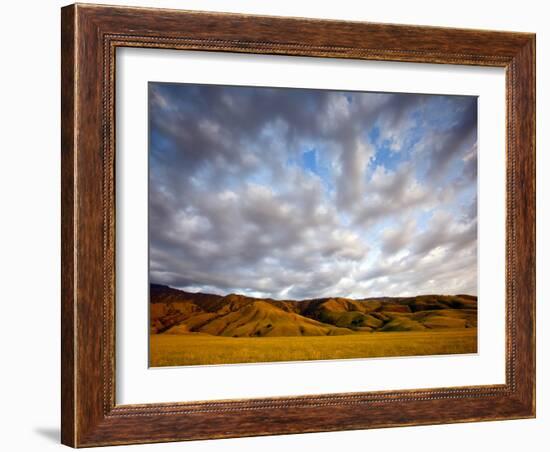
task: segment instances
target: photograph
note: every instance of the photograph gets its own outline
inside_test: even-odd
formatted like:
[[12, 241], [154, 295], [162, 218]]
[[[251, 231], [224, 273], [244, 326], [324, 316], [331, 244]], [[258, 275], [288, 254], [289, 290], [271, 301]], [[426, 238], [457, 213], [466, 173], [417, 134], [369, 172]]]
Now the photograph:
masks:
[[[22, 119], [20, 127], [8, 127], [6, 186], [16, 221], [3, 222], [14, 230], [3, 235], [14, 248], [5, 260], [15, 275], [8, 278], [7, 363], [17, 363], [18, 372], [7, 373], [8, 409], [24, 421], [12, 425], [7, 450], [32, 450], [135, 445], [153, 450], [184, 440], [190, 448], [229, 447], [245, 451], [352, 448], [365, 439], [370, 447], [419, 450], [443, 444], [460, 452], [491, 437], [501, 452], [522, 449], [527, 438], [542, 439], [540, 370], [544, 368], [539, 337], [544, 278], [537, 278], [536, 267], [544, 247], [545, 216], [537, 215], [538, 187], [536, 163], [550, 154], [536, 151], [541, 129], [536, 85], [550, 79], [546, 60], [537, 58], [548, 34], [542, 7], [529, 0], [519, 8], [502, 8], [494, 15], [496, 3], [449, 9], [397, 0], [399, 4], [344, 2], [311, 5], [294, 1], [224, 6], [208, 0], [186, 5], [122, 0], [123, 6], [81, 3], [45, 7], [43, 1], [22, 15], [42, 36], [24, 33], [8, 61], [16, 61], [7, 92], [10, 117]], [[41, 290], [29, 318], [31, 335], [21, 335], [21, 288]], [[48, 290], [56, 295], [57, 308], [44, 300]], [[12, 157], [22, 159], [22, 171], [8, 162]], [[36, 403], [29, 419], [27, 394]], [[41, 118], [29, 128], [31, 114]], [[24, 391], [12, 390], [27, 379]]]
[[149, 239], [149, 363], [150, 367], [298, 361], [428, 355], [468, 354], [477, 353], [477, 96], [468, 96], [148, 82], [149, 151], [148, 222]]

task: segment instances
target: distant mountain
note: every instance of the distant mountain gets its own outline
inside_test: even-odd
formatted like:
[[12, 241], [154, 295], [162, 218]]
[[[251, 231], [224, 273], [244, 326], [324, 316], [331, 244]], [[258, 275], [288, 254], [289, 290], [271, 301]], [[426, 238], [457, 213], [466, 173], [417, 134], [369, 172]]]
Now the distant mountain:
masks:
[[369, 298], [355, 300], [340, 297], [302, 300], [283, 300], [263, 299], [234, 294], [225, 296], [201, 293], [191, 293], [156, 284], [150, 284], [150, 318], [151, 332], [158, 334], [205, 334], [219, 336], [246, 337], [281, 336], [311, 336], [353, 334], [359, 332], [416, 331], [431, 329], [457, 329], [477, 327], [477, 297], [470, 295], [425, 295], [414, 297], [391, 297]]

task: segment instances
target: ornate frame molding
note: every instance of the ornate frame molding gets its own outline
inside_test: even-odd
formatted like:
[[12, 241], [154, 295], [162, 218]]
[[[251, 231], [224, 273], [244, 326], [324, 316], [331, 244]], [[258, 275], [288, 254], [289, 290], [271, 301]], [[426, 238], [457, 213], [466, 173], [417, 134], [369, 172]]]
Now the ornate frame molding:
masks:
[[[73, 447], [320, 431], [533, 417], [535, 413], [535, 67], [535, 38], [532, 34], [254, 16], [84, 5], [77, 4], [62, 8], [62, 442]], [[506, 226], [506, 384], [500, 385], [272, 398], [121, 406], [115, 403], [115, 118], [115, 68], [117, 47], [139, 47], [255, 53], [506, 67], [507, 143]]]

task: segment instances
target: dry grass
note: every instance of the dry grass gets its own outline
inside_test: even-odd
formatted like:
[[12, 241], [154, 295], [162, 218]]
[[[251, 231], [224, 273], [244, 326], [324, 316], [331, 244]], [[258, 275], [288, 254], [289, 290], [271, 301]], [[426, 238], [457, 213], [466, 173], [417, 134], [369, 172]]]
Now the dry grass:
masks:
[[263, 337], [224, 337], [201, 334], [154, 334], [150, 336], [150, 365], [154, 367], [169, 366], [291, 361], [382, 357], [473, 353], [477, 352], [477, 328], [462, 329], [396, 332], [362, 333], [340, 336]]

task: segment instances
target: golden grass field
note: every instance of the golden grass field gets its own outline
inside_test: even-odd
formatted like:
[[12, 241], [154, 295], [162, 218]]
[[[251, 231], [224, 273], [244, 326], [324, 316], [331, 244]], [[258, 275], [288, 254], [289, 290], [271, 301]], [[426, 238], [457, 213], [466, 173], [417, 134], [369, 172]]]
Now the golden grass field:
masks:
[[205, 334], [150, 334], [150, 363], [151, 367], [170, 366], [244, 363], [338, 359], [404, 356], [477, 353], [477, 328], [420, 331], [359, 333], [337, 336], [261, 337], [233, 337], [213, 336]]

